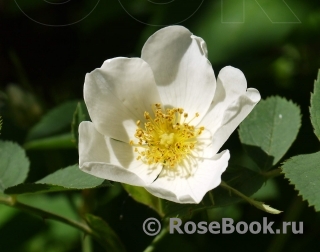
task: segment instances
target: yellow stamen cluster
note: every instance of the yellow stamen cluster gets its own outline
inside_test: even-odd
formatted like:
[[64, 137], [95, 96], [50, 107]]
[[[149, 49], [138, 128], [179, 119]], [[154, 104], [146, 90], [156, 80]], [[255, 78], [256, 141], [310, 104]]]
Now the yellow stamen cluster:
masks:
[[197, 137], [204, 131], [204, 127], [196, 128], [189, 123], [194, 119], [199, 116], [198, 112], [190, 121], [186, 122], [188, 115], [182, 108], [178, 108], [166, 109], [165, 114], [163, 111], [160, 104], [156, 104], [153, 106], [154, 120], [147, 111], [144, 114], [145, 121], [144, 128], [140, 127], [141, 123], [139, 119], [136, 124], [138, 127], [134, 136], [138, 139], [138, 143], [134, 143], [134, 141], [130, 141], [130, 144], [135, 147], [135, 151], [138, 155], [137, 159], [142, 161], [149, 165], [154, 164], [161, 164], [165, 167], [169, 168], [173, 168], [185, 158], [190, 155], [197, 143]]

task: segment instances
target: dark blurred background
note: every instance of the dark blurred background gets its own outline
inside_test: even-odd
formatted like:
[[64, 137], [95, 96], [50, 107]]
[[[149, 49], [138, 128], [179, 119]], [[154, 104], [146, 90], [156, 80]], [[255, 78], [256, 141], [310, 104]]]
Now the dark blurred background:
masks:
[[[157, 30], [168, 25], [178, 24], [187, 27], [192, 33], [203, 38], [207, 43], [209, 57], [216, 75], [223, 66], [231, 65], [242, 70], [247, 78], [248, 86], [258, 88], [263, 98], [277, 94], [291, 100], [300, 106], [302, 113], [302, 125], [297, 139], [283, 160], [295, 155], [319, 150], [319, 143], [313, 133], [309, 117], [310, 94], [320, 65], [320, 6], [318, 1], [238, 0], [104, 0], [42, 0], [0, 0], [0, 112], [4, 121], [1, 138], [24, 144], [28, 130], [49, 110], [67, 101], [81, 100], [85, 74], [102, 65], [104, 60], [114, 57], [140, 57], [141, 48], [148, 37]], [[174, 251], [178, 249], [186, 251], [232, 251], [236, 249], [251, 251], [318, 251], [320, 243], [320, 216], [300, 198], [292, 186], [281, 176], [267, 183], [254, 197], [264, 201], [285, 213], [274, 217], [245, 204], [204, 212], [209, 220], [218, 220], [222, 217], [231, 217], [236, 220], [251, 221], [261, 221], [264, 216], [278, 225], [283, 221], [304, 221], [304, 235], [235, 235], [172, 235], [164, 239], [157, 251]], [[80, 251], [82, 236], [75, 230], [58, 223], [49, 222], [44, 223], [35, 217], [0, 206], [0, 251], [62, 251]], [[97, 201], [91, 210], [102, 217], [114, 228], [129, 251], [142, 251], [152, 239], [143, 234], [140, 224], [145, 218], [157, 215], [149, 209], [133, 201], [119, 185], [114, 188], [95, 191], [93, 196]], [[28, 181], [35, 181], [57, 169], [77, 162], [77, 148], [60, 150], [29, 150], [27, 154], [32, 162]], [[37, 195], [28, 201], [45, 206], [49, 201], [58, 212], [63, 210], [71, 216], [75, 216], [68, 204], [65, 196], [59, 194]], [[236, 158], [245, 155], [235, 132], [225, 146]], [[69, 193], [75, 202], [80, 202], [80, 194]], [[205, 217], [201, 214], [193, 217], [200, 221]], [[102, 251], [95, 243], [93, 251]]]

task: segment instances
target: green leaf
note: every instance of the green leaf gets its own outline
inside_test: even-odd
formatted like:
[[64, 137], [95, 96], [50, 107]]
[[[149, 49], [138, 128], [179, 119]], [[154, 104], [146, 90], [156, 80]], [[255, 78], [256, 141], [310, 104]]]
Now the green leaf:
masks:
[[50, 192], [63, 191], [70, 190], [68, 189], [63, 187], [52, 185], [46, 184], [28, 183], [24, 183], [22, 184], [18, 184], [18, 185], [7, 188], [4, 192], [9, 195], [21, 194], [36, 193], [43, 193]]
[[127, 251], [117, 235], [112, 229], [104, 220], [99, 217], [90, 214], [86, 214], [85, 219], [90, 228], [93, 230], [93, 236], [100, 245], [107, 251], [118, 252], [122, 252]]
[[83, 189], [92, 188], [97, 186], [103, 183], [105, 180], [88, 174], [80, 170], [78, 165], [74, 165], [63, 169], [61, 169], [53, 173], [38, 181], [37, 183], [53, 184], [54, 185], [62, 186], [66, 188]]
[[[213, 190], [207, 193], [201, 203], [197, 204], [188, 204], [186, 205], [165, 201], [164, 206], [164, 212], [167, 217], [172, 217], [177, 216], [181, 218], [189, 218], [196, 212], [206, 209], [220, 207], [225, 207], [223, 206], [234, 204], [242, 200], [240, 197], [227, 191], [219, 186]], [[222, 174], [222, 180], [232, 187], [244, 194], [244, 195], [249, 196], [253, 194], [261, 188], [266, 179], [262, 174], [256, 172], [241, 166], [236, 165], [232, 165], [228, 167], [225, 173]]]
[[310, 108], [311, 120], [314, 130], [315, 133], [319, 140], [320, 140], [320, 71], [319, 69], [317, 79], [314, 84], [314, 91], [311, 95], [311, 106]]
[[24, 182], [27, 176], [29, 169], [29, 161], [26, 155], [24, 150], [17, 144], [12, 142], [4, 141], [0, 141], [0, 192], [3, 192], [7, 188]]
[[28, 150], [48, 149], [65, 149], [76, 148], [76, 146], [73, 140], [71, 133], [68, 133], [59, 135], [56, 136], [48, 137], [40, 139], [33, 140], [29, 142], [25, 143], [23, 147]]
[[296, 189], [303, 198], [303, 199], [308, 201], [309, 205], [315, 207], [316, 211], [320, 211], [320, 165], [320, 152], [311, 154], [299, 155], [291, 158], [284, 163], [282, 167], [284, 173], [286, 178], [289, 179], [290, 183], [294, 185]]
[[98, 178], [81, 171], [77, 165], [74, 165], [57, 171], [34, 183], [30, 184], [20, 184], [6, 189], [5, 192], [7, 194], [14, 194], [37, 193], [72, 190], [80, 190], [93, 188], [105, 186], [111, 186], [110, 182], [100, 178]]
[[89, 117], [87, 109], [84, 103], [85, 102], [79, 102], [73, 115], [72, 126], [71, 125], [72, 133], [72, 141], [77, 144], [78, 142], [78, 129], [79, 125], [81, 122], [89, 119]]
[[127, 192], [131, 195], [133, 199], [140, 203], [144, 204], [148, 206], [154, 210], [161, 216], [163, 216], [163, 214], [161, 204], [161, 199], [150, 194], [147, 190], [142, 187], [139, 187], [126, 184], [122, 184], [122, 185]]
[[[66, 252], [66, 249], [70, 243], [76, 244], [79, 239], [79, 231], [73, 227], [65, 224], [65, 223], [48, 219], [45, 219], [45, 229], [42, 221], [42, 228], [40, 228], [33, 238], [23, 244], [23, 251], [38, 251], [38, 248], [46, 247], [45, 252]], [[67, 198], [65, 194], [57, 194], [53, 195], [43, 194], [32, 195], [21, 195], [18, 197], [20, 202], [45, 211], [59, 215], [60, 215], [71, 220], [77, 220], [79, 217], [77, 209], [81, 207], [81, 194], [71, 194]], [[47, 246], [49, 242], [51, 246]], [[9, 249], [3, 251], [10, 251]]]
[[282, 158], [294, 141], [298, 133], [301, 122], [300, 111], [299, 107], [290, 101], [280, 97], [271, 97], [264, 100], [262, 100], [242, 123], [239, 130], [240, 139], [246, 151], [249, 155], [258, 165], [261, 169], [266, 170], [274, 166]]
[[70, 131], [71, 124], [74, 112], [79, 101], [70, 101], [63, 104], [49, 111], [30, 131], [27, 137], [27, 141], [41, 138], [50, 136], [54, 134]]

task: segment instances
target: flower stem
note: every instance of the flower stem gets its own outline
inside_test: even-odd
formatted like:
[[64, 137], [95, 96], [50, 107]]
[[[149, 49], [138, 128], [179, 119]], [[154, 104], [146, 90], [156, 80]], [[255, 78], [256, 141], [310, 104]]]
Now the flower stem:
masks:
[[277, 168], [270, 171], [266, 172], [261, 172], [261, 176], [262, 175], [267, 178], [271, 178], [276, 177], [282, 175], [281, 171], [282, 172], [283, 171], [279, 168]]
[[168, 229], [167, 228], [163, 228], [160, 233], [156, 236], [149, 246], [143, 251], [146, 252], [153, 252], [155, 249], [157, 245], [165, 236], [168, 232]]
[[7, 196], [1, 195], [0, 198], [0, 203], [29, 213], [37, 215], [43, 218], [44, 219], [50, 219], [58, 221], [64, 223], [77, 229], [84, 232], [85, 233], [90, 235], [94, 234], [90, 227], [83, 223], [78, 222], [59, 215], [54, 213], [48, 212], [44, 210], [31, 206], [22, 203], [18, 201], [17, 200], [14, 196]]
[[223, 180], [220, 185], [223, 188], [235, 194], [243, 199], [252, 205], [261, 210], [272, 214], [278, 214], [282, 212], [267, 205], [266, 205], [262, 202], [257, 201], [245, 195], [236, 189], [230, 186], [226, 183]]
[[[295, 195], [287, 211], [284, 212], [286, 213], [282, 219], [282, 223], [294, 220], [299, 220], [299, 216], [300, 216], [304, 209], [305, 205], [302, 201], [302, 198], [298, 196], [297, 198]], [[265, 251], [272, 252], [278, 252], [285, 251], [285, 246], [288, 242], [291, 236], [292, 236], [292, 231], [290, 234], [290, 232], [286, 234], [284, 234], [284, 233], [273, 236], [273, 238], [269, 244], [269, 248]]]
[[209, 191], [209, 196], [212, 206], [216, 205], [215, 204], [214, 200], [214, 196], [212, 192], [213, 191]]

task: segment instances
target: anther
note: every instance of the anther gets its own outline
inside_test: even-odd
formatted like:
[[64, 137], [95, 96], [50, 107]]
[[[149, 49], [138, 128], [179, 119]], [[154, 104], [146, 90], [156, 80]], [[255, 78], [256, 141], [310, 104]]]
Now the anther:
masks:
[[144, 112], [144, 115], [145, 119], [149, 120], [150, 118], [150, 116], [148, 112]]

